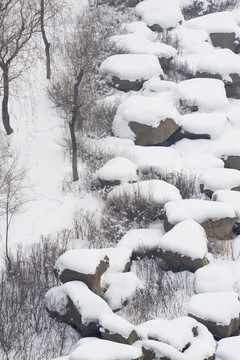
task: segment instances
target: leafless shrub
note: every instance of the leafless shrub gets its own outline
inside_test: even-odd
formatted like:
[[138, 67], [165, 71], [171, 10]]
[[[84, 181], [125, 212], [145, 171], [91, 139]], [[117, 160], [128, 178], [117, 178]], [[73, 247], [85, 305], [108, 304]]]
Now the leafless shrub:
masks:
[[142, 195], [139, 189], [131, 194], [127, 193], [127, 192], [120, 195], [112, 196], [106, 199], [105, 203], [105, 207], [103, 211], [102, 224], [103, 237], [107, 238], [111, 242], [115, 243], [131, 228], [137, 227], [138, 228], [147, 227], [151, 223], [158, 220], [162, 217], [162, 211], [163, 207], [159, 204], [154, 203], [150, 193], [149, 196]]
[[137, 324], [150, 320], [156, 317], [161, 317], [170, 319], [181, 316], [186, 315], [186, 304], [194, 292], [193, 286], [194, 276], [187, 271], [173, 274], [171, 271], [166, 271], [164, 263], [161, 259], [149, 259], [145, 258], [136, 262], [136, 269], [137, 275], [144, 283], [145, 287], [136, 291], [136, 293], [134, 297], [124, 310], [127, 318], [134, 323]]
[[193, 72], [193, 70], [192, 70], [187, 62], [179, 61], [179, 59], [173, 59], [170, 63], [169, 70], [166, 74], [166, 76], [167, 80], [176, 82], [177, 83], [178, 83], [185, 80], [190, 79], [194, 77]]
[[77, 334], [67, 325], [57, 323], [49, 317], [44, 306], [43, 296], [50, 287], [57, 285], [57, 281], [53, 272], [53, 267], [56, 260], [66, 249], [66, 245], [65, 241], [54, 240], [49, 237], [43, 239], [38, 243], [27, 247], [19, 246], [15, 255], [11, 254], [12, 264], [11, 272], [3, 268], [1, 272], [0, 279], [0, 357], [4, 360], [11, 360], [22, 359], [31, 360], [42, 359], [46, 360], [68, 352], [71, 346], [78, 338]]
[[164, 31], [158, 32], [156, 38], [155, 37], [155, 42], [158, 42], [166, 44], [171, 46], [175, 48], [178, 52], [178, 53], [181, 52], [181, 48], [182, 48], [181, 42], [178, 36], [177, 35], [172, 33], [171, 31], [166, 30]]
[[238, 0], [208, 0], [208, 4], [201, 0], [194, 0], [192, 4], [183, 5], [185, 4], [183, 2], [182, 12], [185, 19], [185, 20], [189, 20], [196, 17], [212, 13], [226, 11], [230, 11], [234, 9], [239, 6], [240, 1]]

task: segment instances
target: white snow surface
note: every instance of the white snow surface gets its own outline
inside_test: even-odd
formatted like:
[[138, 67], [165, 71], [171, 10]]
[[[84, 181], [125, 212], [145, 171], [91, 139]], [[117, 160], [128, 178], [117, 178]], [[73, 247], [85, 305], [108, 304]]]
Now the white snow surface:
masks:
[[133, 197], [139, 196], [147, 200], [157, 204], [164, 204], [169, 201], [180, 200], [181, 196], [179, 190], [174, 186], [162, 180], [148, 180], [144, 181], [140, 181], [136, 183], [130, 184], [129, 183], [117, 186], [112, 190], [108, 194], [108, 198], [110, 199], [114, 197], [122, 197], [126, 196]]
[[232, 127], [226, 117], [223, 113], [192, 113], [188, 114], [182, 116], [182, 127], [184, 130], [194, 134], [208, 134], [212, 139], [220, 137], [225, 132], [227, 127]]
[[127, 159], [122, 157], [117, 157], [110, 160], [106, 163], [96, 172], [95, 171], [94, 177], [102, 180], [111, 181], [119, 180], [121, 183], [128, 182], [137, 181], [138, 179], [137, 171], [138, 169], [136, 165], [134, 163]]
[[119, 79], [132, 81], [139, 80], [145, 80], [149, 79], [154, 76], [163, 76], [163, 72], [158, 59], [155, 55], [149, 54], [116, 54], [118, 55], [113, 55], [103, 61], [100, 67], [100, 71], [109, 75], [118, 77]]
[[121, 138], [127, 138], [135, 141], [135, 135], [128, 125], [130, 121], [131, 122], [135, 122], [146, 125], [156, 128], [159, 126], [160, 122], [169, 118], [173, 119], [176, 124], [181, 124], [181, 116], [171, 103], [158, 98], [146, 96], [130, 96], [124, 101], [119, 105], [117, 112], [114, 118], [112, 128], [115, 135]]
[[237, 360], [239, 359], [240, 349], [240, 336], [232, 336], [234, 337], [225, 338], [218, 341], [216, 353], [215, 358], [215, 360]]
[[213, 155], [201, 152], [197, 153], [195, 153], [189, 154], [183, 157], [183, 167], [188, 169], [197, 170], [202, 170], [208, 168], [223, 168], [224, 164], [223, 160], [222, 160], [217, 157]]
[[190, 257], [192, 259], [201, 259], [205, 257], [207, 252], [207, 238], [204, 230], [202, 226], [196, 222], [190, 219], [181, 222], [177, 224], [174, 228], [169, 231], [160, 239], [158, 247], [164, 251], [169, 251]]
[[122, 247], [123, 248], [89, 249], [73, 249], [66, 252], [58, 258], [55, 267], [59, 276], [65, 269], [69, 269], [80, 273], [89, 274], [95, 274], [96, 269], [100, 262], [105, 260], [106, 255], [109, 259], [109, 267], [106, 271], [110, 272], [123, 271], [126, 265], [130, 260], [131, 254], [132, 252], [130, 248]]
[[188, 104], [197, 105], [203, 113], [204, 111], [208, 112], [212, 111], [217, 112], [228, 109], [230, 105], [225, 92], [224, 84], [222, 80], [207, 78], [196, 78], [192, 79], [185, 80], [177, 84], [175, 88], [175, 93], [176, 99], [186, 100]]
[[199, 199], [183, 199], [185, 200], [173, 201], [169, 202], [165, 204], [164, 209], [168, 218], [168, 220], [171, 224], [175, 225], [180, 222], [189, 219], [195, 220], [196, 222], [201, 223], [209, 219], [215, 220], [220, 219], [226, 217], [234, 218], [235, 214], [234, 210], [227, 204], [219, 202], [214, 201], [210, 201]]
[[229, 190], [238, 187], [240, 187], [240, 171], [235, 169], [223, 168], [212, 168], [207, 169], [204, 169], [201, 174], [199, 181], [199, 183], [204, 185], [204, 189], [208, 189], [213, 191], [222, 190]]
[[240, 310], [240, 303], [238, 299], [238, 295], [236, 292], [226, 291], [220, 292], [210, 292], [197, 294], [193, 296], [190, 300], [188, 307], [188, 313], [196, 316], [199, 318], [212, 321], [220, 325], [229, 325], [232, 319], [236, 319], [239, 318]]
[[155, 0], [146, 0], [137, 4], [136, 8], [135, 6], [136, 15], [140, 17], [147, 25], [152, 26], [156, 24], [160, 26], [163, 29], [168, 29], [177, 26], [179, 22], [183, 21], [183, 16], [180, 7], [179, 0], [168, 0], [167, 2], [163, 1]]
[[234, 210], [239, 221], [240, 217], [240, 193], [239, 191], [227, 190], [218, 190], [213, 193], [212, 198], [215, 201], [223, 202], [229, 204]]
[[169, 147], [165, 147], [149, 146], [145, 147], [136, 145], [134, 146], [123, 150], [121, 155], [132, 161], [138, 167], [139, 171], [144, 172], [152, 171], [157, 173], [163, 176], [167, 175], [168, 173], [180, 171], [182, 167], [182, 160], [179, 154], [173, 149]]
[[130, 230], [123, 236], [119, 242], [118, 241], [117, 247], [128, 247], [132, 249], [132, 251], [140, 251], [154, 249], [158, 247], [160, 240], [164, 233], [163, 225], [160, 229], [134, 229]]
[[227, 291], [234, 291], [234, 282], [231, 270], [225, 267], [214, 264], [210, 264], [198, 269], [195, 273], [195, 289], [196, 293], [212, 292]]
[[115, 310], [122, 308], [123, 303], [128, 300], [131, 299], [134, 293], [138, 288], [142, 287], [142, 283], [134, 272], [130, 271], [131, 272], [120, 273], [122, 272], [110, 273], [105, 273], [101, 278], [101, 285], [102, 289], [108, 289], [104, 293], [103, 297], [107, 302], [112, 309]]
[[102, 360], [129, 360], [141, 358], [142, 354], [141, 349], [136, 347], [111, 341], [94, 338], [89, 339], [85, 338], [78, 342], [78, 346], [69, 356], [69, 360], [97, 360], [95, 359]]
[[62, 302], [65, 306], [65, 298], [66, 296], [70, 298], [79, 314], [81, 315], [81, 320], [84, 325], [88, 325], [91, 321], [92, 322], [98, 323], [100, 316], [105, 313], [112, 313], [112, 311], [106, 302], [102, 298], [91, 291], [86, 284], [80, 281], [71, 281], [62, 285], [58, 288], [53, 288], [53, 292], [47, 293], [46, 304], [51, 307], [48, 309], [56, 312], [59, 308], [59, 306], [63, 307]]
[[106, 329], [107, 330], [108, 330], [110, 334], [118, 334], [127, 339], [131, 333], [131, 332], [135, 330], [136, 332], [136, 327], [120, 316], [112, 313], [105, 313], [100, 317], [99, 321], [100, 327], [101, 325], [100, 331], [104, 333]]

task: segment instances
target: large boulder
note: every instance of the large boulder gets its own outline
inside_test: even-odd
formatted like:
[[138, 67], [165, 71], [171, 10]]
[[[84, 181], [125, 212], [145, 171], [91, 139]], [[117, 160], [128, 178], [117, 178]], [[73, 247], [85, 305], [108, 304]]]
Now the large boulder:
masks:
[[222, 339], [218, 341], [217, 346], [215, 357], [215, 360], [222, 360], [226, 359], [233, 360], [237, 360], [239, 359], [240, 349], [240, 337], [238, 336], [232, 336], [234, 337], [226, 338]]
[[158, 247], [160, 255], [165, 261], [172, 271], [181, 271], [188, 270], [194, 272], [199, 268], [207, 264], [207, 240], [205, 232], [202, 226], [190, 219], [179, 223], [171, 230], [168, 232], [160, 239]]
[[234, 292], [229, 291], [225, 292], [210, 292], [197, 294], [192, 297], [189, 303], [188, 310], [188, 314], [206, 326], [212, 334], [218, 338], [228, 337], [235, 334], [239, 327], [240, 321], [239, 317], [240, 313], [240, 303], [238, 299], [238, 294]]
[[59, 321], [69, 324], [78, 330], [83, 336], [91, 336], [99, 333], [99, 319], [102, 314], [107, 313], [112, 313], [112, 311], [105, 301], [100, 297], [93, 293], [87, 286], [87, 285], [80, 281], [72, 281], [62, 285], [59, 287], [54, 287], [47, 292], [45, 296], [45, 304], [50, 316]]
[[164, 226], [166, 231], [171, 230], [175, 225], [184, 220], [191, 219], [201, 224], [205, 231], [207, 236], [212, 238], [221, 239], [229, 239], [231, 233], [234, 225], [237, 219], [234, 211], [231, 206], [227, 204], [219, 202], [214, 201], [210, 201], [199, 199], [183, 199], [185, 200], [173, 201], [169, 202], [165, 204], [164, 209], [165, 213], [164, 218]]
[[82, 281], [95, 293], [100, 296], [101, 294], [100, 280], [103, 273], [109, 268], [109, 271], [128, 271], [130, 267], [131, 257], [131, 249], [127, 248], [118, 249], [112, 248], [106, 249], [76, 249], [70, 250], [63, 254], [57, 261], [55, 265], [55, 271], [61, 282], [64, 283], [76, 280]]
[[163, 72], [157, 57], [151, 54], [119, 54], [117, 55], [113, 55], [108, 58], [101, 64], [100, 69], [109, 78], [112, 85], [118, 89], [126, 92], [132, 90], [138, 91], [141, 89], [144, 82], [154, 76], [159, 76], [163, 77]]
[[131, 96], [119, 105], [118, 109], [113, 121], [113, 131], [115, 135], [121, 138], [133, 139], [136, 145], [153, 145], [162, 143], [168, 139], [173, 133], [177, 131], [181, 123], [181, 116], [175, 108], [169, 103], [161, 99], [148, 96]]

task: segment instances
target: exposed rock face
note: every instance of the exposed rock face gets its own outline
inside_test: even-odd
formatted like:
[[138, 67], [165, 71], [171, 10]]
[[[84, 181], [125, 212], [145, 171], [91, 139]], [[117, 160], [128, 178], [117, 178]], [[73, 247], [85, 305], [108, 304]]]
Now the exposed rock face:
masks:
[[99, 263], [94, 274], [88, 274], [82, 273], [68, 269], [64, 269], [60, 275], [59, 278], [62, 283], [65, 283], [71, 281], [78, 280], [83, 282], [88, 286], [91, 291], [100, 296], [101, 296], [100, 281], [102, 274], [108, 269], [109, 265], [109, 260], [108, 256], [105, 256], [104, 260]]
[[230, 168], [240, 170], [240, 154], [239, 156], [237, 155], [232, 155], [225, 157], [225, 156], [222, 158], [225, 164], [226, 169], [227, 168]]
[[138, 340], [139, 340], [139, 338], [135, 330], [132, 331], [127, 338], [123, 337], [121, 334], [113, 333], [109, 331], [106, 329], [103, 333], [101, 330], [101, 335], [103, 339], [108, 340], [115, 342], [132, 345], [132, 344]]
[[113, 86], [119, 90], [126, 92], [133, 91], [139, 91], [142, 87], [145, 80], [139, 80], [131, 81], [122, 79], [124, 80], [122, 80], [118, 77], [117, 76], [113, 76], [112, 79]]
[[215, 47], [227, 48], [233, 51], [234, 51], [234, 44], [233, 46], [234, 41], [238, 40], [235, 33], [234, 32], [228, 33], [224, 33], [218, 32], [220, 33], [210, 33], [210, 37], [213, 45]]
[[129, 126], [136, 136], [135, 143], [137, 145], [143, 145], [141, 146], [150, 145], [154, 145], [159, 144], [167, 140], [179, 127], [175, 122], [174, 120], [170, 118], [166, 118], [165, 120], [161, 121], [158, 127], [156, 128], [143, 124], [138, 123], [133, 121], [129, 122]]
[[239, 327], [239, 318], [232, 319], [230, 323], [227, 325], [221, 325], [216, 322], [211, 321], [203, 319], [189, 313], [188, 315], [192, 317], [207, 327], [210, 332], [216, 337], [219, 338], [223, 338], [228, 337], [235, 334], [237, 331]]
[[180, 254], [176, 252], [168, 251], [159, 249], [159, 253], [161, 258], [166, 262], [170, 269], [174, 272], [183, 271], [187, 270], [193, 272], [194, 272], [198, 269], [204, 266], [208, 263], [206, 258], [198, 259], [193, 259], [190, 257]]
[[240, 95], [240, 75], [235, 73], [236, 74], [230, 74], [230, 76], [232, 80], [232, 82], [229, 82], [225, 83], [225, 85], [226, 93], [227, 97], [232, 98], [239, 99]]

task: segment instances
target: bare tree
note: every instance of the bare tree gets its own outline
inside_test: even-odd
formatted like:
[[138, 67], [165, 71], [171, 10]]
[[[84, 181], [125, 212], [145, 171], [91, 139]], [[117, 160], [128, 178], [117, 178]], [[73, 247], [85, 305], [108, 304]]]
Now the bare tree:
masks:
[[106, 13], [99, 9], [94, 9], [78, 17], [71, 33], [65, 39], [61, 47], [61, 68], [57, 77], [49, 88], [49, 96], [67, 122], [70, 130], [72, 157], [72, 169], [73, 181], [78, 181], [78, 175], [77, 160], [78, 150], [77, 145], [76, 130], [79, 132], [83, 131], [83, 126], [87, 111], [93, 106], [89, 100], [93, 98], [93, 93], [96, 98], [99, 90], [98, 86], [101, 81], [97, 79], [98, 73], [98, 68], [101, 62], [113, 49], [113, 45], [110, 45], [108, 38], [114, 32], [112, 24], [106, 21]]
[[8, 135], [12, 133], [13, 130], [10, 124], [10, 118], [8, 109], [9, 93], [9, 85], [11, 81], [15, 79], [29, 66], [28, 51], [32, 49], [32, 44], [29, 43], [32, 36], [38, 29], [40, 19], [38, 11], [34, 0], [1, 0], [0, 5], [0, 67], [2, 71], [3, 90], [2, 111], [2, 119], [4, 127]]

